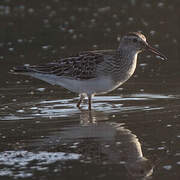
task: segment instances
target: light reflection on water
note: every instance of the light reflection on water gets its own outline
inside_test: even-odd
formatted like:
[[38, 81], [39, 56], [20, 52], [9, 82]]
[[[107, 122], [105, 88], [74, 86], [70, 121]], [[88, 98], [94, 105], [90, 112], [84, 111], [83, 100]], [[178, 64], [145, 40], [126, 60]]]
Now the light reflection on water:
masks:
[[[66, 117], [71, 116], [80, 112], [76, 107], [76, 103], [78, 100], [78, 98], [71, 99], [51, 100], [45, 100], [33, 102], [29, 100], [29, 102], [21, 103], [16, 102], [12, 102], [9, 107], [6, 105], [2, 106], [1, 109], [4, 110], [0, 115], [0, 120], [10, 120], [27, 119], [31, 119], [39, 117], [46, 117], [50, 118], [61, 117]], [[117, 112], [125, 113], [128, 112], [132, 112], [157, 110], [164, 109], [164, 106], [160, 106], [152, 102], [162, 100], [170, 99], [168, 100], [178, 99], [178, 97], [174, 95], [149, 94], [137, 93], [139, 94], [133, 94], [121, 96], [97, 96], [93, 98], [93, 107], [96, 111], [100, 111], [108, 113]], [[84, 102], [82, 109], [87, 109], [87, 102]], [[8, 113], [8, 110], [12, 108], [15, 112]]]
[[[102, 180], [109, 179], [121, 179], [126, 180], [132, 179], [127, 176], [128, 167], [123, 164], [99, 165], [93, 164], [98, 158], [104, 162], [108, 161], [103, 157], [121, 158], [124, 152], [118, 154], [116, 147], [114, 156], [110, 147], [115, 139], [121, 137], [120, 142], [124, 141], [126, 145], [129, 144], [129, 149], [142, 149], [144, 158], [152, 160], [151, 156], [156, 155], [162, 162], [153, 170], [152, 179], [160, 180], [179, 179], [180, 145], [179, 141], [180, 133], [179, 121], [180, 117], [179, 58], [179, 30], [179, 2], [169, 0], [163, 1], [96, 1], [39, 0], [37, 4], [32, 1], [19, 1], [1, 0], [0, 11], [0, 65], [1, 74], [0, 81], [0, 153], [2, 157], [9, 151], [13, 153], [0, 164], [0, 179], [5, 179], [8, 172], [11, 179], [15, 179], [16, 175], [23, 179], [41, 179], [45, 180], [54, 179], [66, 179], [71, 180], [76, 178], [89, 180], [96, 179]], [[93, 98], [93, 114], [86, 115], [87, 104], [83, 104], [82, 112], [76, 108], [77, 98], [60, 88], [56, 91], [55, 87], [50, 89], [48, 85], [30, 78], [19, 76], [13, 76], [7, 73], [13, 66], [25, 64], [35, 64], [44, 63], [60, 57], [73, 55], [80, 51], [99, 49], [117, 48], [121, 35], [128, 32], [142, 30], [148, 38], [149, 43], [156, 46], [168, 56], [168, 62], [161, 62], [153, 56], [145, 53], [138, 57], [138, 66], [134, 76], [123, 87], [106, 96], [101, 96]], [[61, 156], [64, 152], [68, 154], [74, 153], [84, 155], [81, 160], [77, 159], [73, 162], [68, 159], [62, 163]], [[43, 167], [38, 167], [43, 153], [45, 162], [49, 161], [49, 156], [57, 155], [56, 162]], [[5, 161], [12, 162], [17, 159], [17, 165], [20, 164], [19, 169], [9, 166], [5, 169]], [[21, 165], [23, 157], [27, 160], [34, 159], [35, 161], [25, 167]], [[119, 124], [118, 137], [112, 136], [115, 129], [111, 123]], [[120, 143], [121, 150], [125, 152], [127, 148]], [[103, 146], [103, 142], [107, 142], [106, 148], [97, 148]], [[125, 140], [128, 135], [133, 142]], [[148, 161], [142, 161], [146, 167]], [[130, 170], [130, 175], [134, 169], [134, 165]], [[23, 153], [16, 158], [16, 153]], [[79, 135], [79, 140], [73, 134]], [[135, 174], [140, 171], [134, 170]]]
[[[176, 113], [175, 122], [178, 117], [178, 111], [176, 114], [178, 103], [173, 104], [179, 98], [178, 95], [169, 95], [141, 93], [131, 94], [126, 93], [121, 96], [117, 95], [98, 96], [93, 98], [93, 109], [91, 113], [86, 110], [87, 108], [86, 101], [83, 105], [82, 110], [76, 109], [76, 103], [79, 98], [71, 98], [50, 100], [44, 100], [40, 97], [34, 101], [30, 98], [27, 98], [21, 102], [11, 102], [1, 113], [1, 128], [0, 136], [2, 140], [1, 143], [2, 152], [2, 156], [10, 150], [13, 154], [26, 152], [28, 156], [33, 162], [29, 161], [27, 167], [21, 167], [21, 158], [14, 157], [20, 165], [19, 170], [8, 166], [1, 174], [2, 177], [8, 176], [6, 172], [12, 177], [20, 177], [24, 178], [37, 176], [27, 169], [32, 166], [34, 172], [42, 173], [48, 172], [56, 176], [59, 171], [64, 173], [63, 177], [67, 176], [65, 169], [70, 167], [73, 169], [83, 168], [80, 166], [86, 166], [88, 173], [92, 170], [98, 169], [97, 174], [91, 173], [95, 176], [99, 176], [101, 169], [106, 174], [103, 168], [107, 168], [107, 172], [110, 167], [116, 166], [119, 172], [118, 177], [126, 178], [127, 174], [134, 177], [141, 176], [150, 176], [159, 160], [162, 161], [161, 170], [172, 171], [175, 166], [163, 162], [166, 159], [161, 157], [153, 158], [160, 150], [160, 156], [171, 152], [168, 149], [169, 137], [165, 135], [170, 132], [172, 127], [177, 128], [173, 124], [174, 120], [169, 123], [168, 118], [172, 118], [170, 115]], [[48, 157], [53, 155], [53, 153], [63, 153], [81, 155], [73, 164], [69, 158], [65, 163], [61, 156], [52, 163], [48, 163]], [[47, 152], [47, 166], [39, 167], [38, 163], [41, 162], [41, 152]], [[148, 142], [147, 147], [141, 144], [142, 139], [144, 143]], [[0, 163], [5, 167], [5, 159]], [[56, 169], [56, 173], [51, 171], [52, 167]], [[143, 152], [151, 156], [144, 157]], [[160, 130], [163, 136], [158, 136]], [[156, 139], [163, 137], [162, 141]], [[170, 101], [172, 104], [169, 110]], [[22, 154], [26, 160], [28, 158]], [[83, 178], [85, 176], [79, 172]], [[172, 112], [173, 106], [176, 107]], [[155, 135], [156, 128], [158, 132]], [[139, 134], [136, 135], [136, 129]], [[145, 138], [148, 133], [148, 139]], [[13, 141], [9, 141], [11, 138]], [[8, 140], [8, 145], [6, 142]]]
[[[141, 144], [136, 135], [126, 128], [124, 123], [116, 123], [108, 122], [107, 116], [103, 113], [93, 111], [91, 112], [84, 110], [80, 112], [80, 124], [72, 125], [64, 127], [59, 127], [59, 129], [45, 137], [30, 142], [31, 151], [24, 151], [20, 150], [12, 151], [5, 151], [0, 153], [0, 164], [4, 167], [0, 172], [0, 176], [4, 177], [4, 176], [8, 177], [21, 178], [33, 177], [35, 173], [39, 172], [42, 173], [47, 171], [51, 172], [51, 166], [56, 170], [55, 173], [62, 171], [63, 161], [74, 160], [78, 161], [79, 165], [93, 164], [94, 168], [98, 167], [99, 164], [104, 168], [114, 165], [121, 167], [125, 167], [126, 171], [123, 170], [122, 175], [127, 173], [134, 177], [144, 178], [152, 175], [154, 166], [153, 162], [145, 157], [142, 152]], [[50, 152], [41, 151], [48, 148]], [[26, 148], [28, 148], [28, 144], [27, 142]]]
[[39, 172], [47, 171], [49, 165], [53, 164], [59, 161], [75, 160], [79, 159], [80, 155], [80, 154], [59, 152], [45, 152], [47, 151], [42, 152], [38, 152], [34, 153], [35, 152], [21, 151], [6, 151], [0, 153], [0, 163], [3, 167], [0, 171], [0, 177], [5, 177], [3, 176], [12, 177], [16, 179], [31, 177], [34, 175], [34, 171], [41, 171]]

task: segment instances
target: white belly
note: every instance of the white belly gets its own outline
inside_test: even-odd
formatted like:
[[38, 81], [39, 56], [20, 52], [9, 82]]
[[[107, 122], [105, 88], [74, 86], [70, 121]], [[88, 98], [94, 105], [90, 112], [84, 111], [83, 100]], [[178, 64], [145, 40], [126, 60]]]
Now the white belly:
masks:
[[[85, 93], [90, 95], [93, 94], [102, 94], [111, 91], [116, 88], [117, 84], [115, 85], [114, 86], [113, 82], [110, 77], [101, 77], [88, 80], [77, 80], [64, 77], [54, 76], [56, 75], [49, 75], [36, 73], [28, 74], [31, 76], [47, 82], [54, 85], [59, 85], [73, 92], [80, 93], [78, 94]], [[120, 85], [119, 83], [118, 87]]]

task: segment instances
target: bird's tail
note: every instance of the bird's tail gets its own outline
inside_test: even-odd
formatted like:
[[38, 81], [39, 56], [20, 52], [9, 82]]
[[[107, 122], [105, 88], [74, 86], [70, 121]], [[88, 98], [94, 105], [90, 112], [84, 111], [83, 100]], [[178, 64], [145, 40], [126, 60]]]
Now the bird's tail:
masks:
[[21, 66], [13, 67], [10, 71], [10, 73], [17, 74], [21, 74], [22, 72], [22, 74], [26, 73], [33, 72], [33, 70], [27, 66], [23, 65], [25, 66]]

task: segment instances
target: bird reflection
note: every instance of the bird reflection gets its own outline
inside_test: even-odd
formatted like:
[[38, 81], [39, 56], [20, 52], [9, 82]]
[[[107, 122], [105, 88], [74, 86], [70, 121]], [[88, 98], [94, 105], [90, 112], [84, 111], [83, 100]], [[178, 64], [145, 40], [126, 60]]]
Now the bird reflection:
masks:
[[[104, 143], [109, 144], [109, 147], [106, 145], [107, 148], [103, 148], [103, 152], [108, 155], [109, 161], [111, 163], [124, 163], [127, 170], [132, 176], [139, 177], [147, 177], [153, 174], [153, 165], [150, 160], [144, 157], [142, 152], [141, 145], [136, 135], [135, 135], [129, 130], [124, 127], [123, 128], [123, 124], [111, 123], [109, 123], [110, 129], [108, 129], [112, 132], [113, 131], [111, 139], [110, 139]], [[107, 128], [106, 131], [108, 130]]]
[[97, 112], [82, 111], [80, 117], [81, 126], [71, 128], [67, 131], [63, 135], [65, 139], [71, 139], [72, 137], [76, 138], [80, 140], [79, 146], [79, 150], [82, 155], [82, 161], [86, 162], [88, 161], [92, 163], [111, 164], [123, 164], [127, 170], [130, 175], [134, 177], [140, 177], [144, 179], [152, 175], [153, 171], [153, 165], [150, 160], [143, 156], [141, 145], [136, 135], [126, 128], [124, 124], [120, 123], [111, 123], [107, 121], [101, 121], [108, 118]]

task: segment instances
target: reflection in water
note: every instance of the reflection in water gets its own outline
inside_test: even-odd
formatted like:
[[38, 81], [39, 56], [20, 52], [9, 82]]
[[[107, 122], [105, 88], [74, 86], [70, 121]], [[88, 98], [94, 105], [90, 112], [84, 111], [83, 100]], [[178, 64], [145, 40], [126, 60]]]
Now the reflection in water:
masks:
[[[15, 120], [32, 119], [47, 118], [51, 118], [70, 117], [72, 120], [72, 115], [76, 115], [80, 113], [75, 104], [76, 104], [77, 98], [68, 98], [70, 99], [65, 98], [52, 100], [40, 100], [36, 101], [29, 98], [24, 101], [26, 102], [21, 102], [22, 96], [21, 99], [17, 99], [15, 102], [0, 104], [0, 120]], [[142, 93], [137, 94], [127, 94], [122, 96], [124, 97], [118, 95], [114, 96], [98, 96], [93, 99], [94, 105], [93, 105], [96, 111], [101, 111], [106, 113], [114, 113], [118, 112], [125, 113], [129, 113], [147, 111], [156, 111], [165, 109], [164, 104], [165, 101], [179, 99], [179, 96], [175, 95], [148, 94]], [[3, 92], [0, 88], [0, 94], [4, 95], [10, 89], [6, 89]], [[93, 119], [97, 114], [93, 117], [89, 116], [88, 118]], [[85, 119], [85, 117], [80, 119]]]
[[115, 123], [111, 124], [111, 128], [115, 128], [115, 132], [112, 138], [112, 139], [109, 143], [110, 148], [106, 148], [105, 147], [104, 152], [108, 153], [108, 155], [110, 159], [110, 161], [117, 162], [117, 163], [122, 161], [120, 160], [124, 160], [125, 164], [125, 166], [128, 171], [132, 176], [141, 177], [146, 177], [151, 175], [153, 171], [153, 167], [152, 163], [148, 159], [144, 157], [142, 152], [141, 145], [137, 137], [129, 130], [125, 128], [120, 124], [113, 124]]
[[[157, 154], [163, 161], [165, 158], [164, 153], [160, 154], [170, 147], [168, 159], [154, 174], [154, 179], [162, 180], [179, 179], [180, 135], [180, 127], [179, 125], [180, 113], [179, 55], [178, 53], [179, 47], [179, 1], [162, 0], [160, 1], [137, 1], [133, 0], [125, 1], [88, 1], [47, 0], [31, 1], [21, 1], [1, 0], [0, 11], [0, 37], [0, 61], [1, 67], [0, 90], [0, 148], [2, 152], [7, 151], [20, 152], [17, 150], [38, 151], [32, 153], [33, 157], [41, 152], [48, 152], [46, 158], [54, 152], [64, 152], [68, 153], [61, 143], [62, 126], [68, 127], [69, 123], [77, 125], [77, 121], [79, 121], [79, 112], [75, 107], [76, 99], [72, 99], [73, 94], [69, 94], [65, 91], [56, 87], [46, 87], [45, 91], [38, 89], [46, 86], [42, 82], [20, 77], [13, 76], [7, 73], [13, 66], [24, 63], [29, 64], [43, 63], [52, 59], [76, 53], [80, 50], [89, 49], [101, 49], [116, 46], [116, 39], [114, 35], [118, 35], [120, 30], [123, 33], [131, 30], [141, 30], [146, 32], [152, 39], [152, 43], [155, 42], [165, 50], [169, 58], [168, 63], [157, 63], [151, 56], [141, 57], [139, 69], [134, 77], [123, 89], [119, 89], [107, 96], [95, 97], [94, 102], [94, 110], [104, 112], [109, 116], [108, 121], [114, 121], [118, 120], [118, 116], [124, 116], [123, 122], [127, 122], [126, 126], [136, 134], [140, 134], [139, 139], [145, 135], [147, 145], [146, 150], [148, 154], [153, 153]], [[56, 177], [55, 169], [61, 176], [64, 171], [60, 172], [59, 167], [56, 166], [59, 162], [54, 163], [52, 168], [48, 165], [49, 170], [41, 170], [41, 177], [37, 177], [40, 171], [37, 172], [31, 163], [27, 168], [27, 172], [33, 172], [33, 177], [28, 179], [67, 179], [69, 180], [80, 179], [93, 180], [91, 179], [105, 180], [110, 179], [127, 180], [126, 177], [108, 178], [106, 169], [101, 173], [105, 173], [105, 177], [94, 175], [96, 168], [99, 172], [101, 167], [91, 166], [94, 171], [87, 170], [83, 178], [79, 178], [78, 167], [82, 175], [82, 167], [78, 160], [74, 160], [77, 162], [78, 169], [71, 163], [70, 165], [74, 171], [67, 170], [68, 178]], [[64, 145], [70, 153], [78, 151], [78, 142], [83, 147], [81, 140], [85, 142], [84, 146], [88, 147], [88, 142], [93, 147], [90, 141], [96, 141], [97, 146], [101, 148], [100, 144], [107, 132], [99, 132], [94, 139], [70, 137], [73, 143], [72, 147]], [[21, 175], [25, 168], [22, 162], [23, 158], [19, 157], [19, 163]], [[85, 126], [102, 126], [103, 122], [93, 125], [88, 123], [83, 125], [80, 130], [85, 129]], [[112, 176], [120, 171], [124, 175], [122, 171], [110, 166]], [[12, 168], [13, 174], [17, 174], [17, 168], [8, 166], [7, 170]], [[92, 114], [93, 118], [98, 120], [104, 118], [101, 116]], [[0, 172], [7, 172], [0, 163]], [[38, 168], [37, 161], [35, 157], [34, 166]], [[135, 128], [129, 128], [133, 121]], [[84, 120], [86, 116], [84, 112], [82, 119]], [[108, 114], [116, 114], [115, 118]], [[4, 177], [0, 177], [0, 179], [11, 179]], [[92, 118], [87, 117], [89, 123]], [[97, 138], [101, 133], [103, 137]], [[53, 142], [53, 137], [58, 142]], [[37, 146], [33, 146], [36, 141]], [[116, 138], [110, 137], [111, 140]], [[107, 151], [108, 145], [105, 146]], [[30, 159], [25, 156], [26, 160]], [[108, 122], [108, 126], [112, 125]], [[91, 153], [88, 157], [92, 157]], [[8, 162], [12, 162], [10, 158]], [[73, 175], [69, 178], [69, 174]]]
[[78, 145], [79, 150], [82, 155], [82, 162], [88, 162], [98, 164], [96, 163], [105, 164], [124, 164], [126, 168], [130, 175], [134, 177], [147, 177], [153, 174], [153, 165], [150, 160], [144, 157], [142, 152], [141, 145], [137, 137], [129, 130], [122, 126], [125, 124], [119, 123], [100, 122], [96, 123], [100, 118], [102, 121], [102, 113], [101, 118], [97, 117], [98, 113], [94, 112], [82, 111], [80, 116], [81, 122], [81, 126], [74, 126], [68, 129], [62, 133], [61, 137], [64, 141], [68, 140], [69, 141], [77, 139], [79, 140]]

